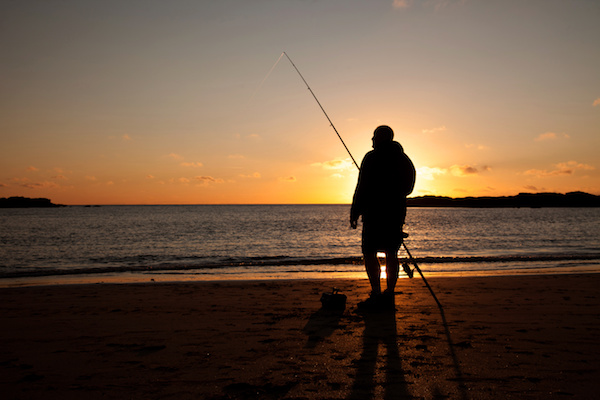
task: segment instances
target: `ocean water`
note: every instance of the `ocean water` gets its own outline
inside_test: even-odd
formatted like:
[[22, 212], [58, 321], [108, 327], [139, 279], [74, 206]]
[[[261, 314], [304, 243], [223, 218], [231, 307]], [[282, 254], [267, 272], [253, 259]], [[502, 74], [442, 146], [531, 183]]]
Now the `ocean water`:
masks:
[[[159, 280], [273, 279], [284, 278], [353, 277], [364, 275], [360, 247], [360, 230], [349, 229], [349, 205], [202, 205], [198, 206], [118, 206], [21, 209], [0, 209], [0, 280], [69, 277], [111, 278], [118, 281], [133, 276]], [[423, 272], [429, 275], [475, 275], [531, 273], [600, 272], [600, 208], [515, 208], [493, 209], [439, 208], [409, 208], [405, 229], [410, 235], [405, 244]], [[399, 256], [406, 258], [406, 253], [402, 248]]]

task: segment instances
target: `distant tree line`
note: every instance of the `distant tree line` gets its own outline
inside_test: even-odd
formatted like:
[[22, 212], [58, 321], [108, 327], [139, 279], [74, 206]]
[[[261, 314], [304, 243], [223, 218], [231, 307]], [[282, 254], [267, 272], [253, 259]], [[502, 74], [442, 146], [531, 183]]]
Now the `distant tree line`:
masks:
[[527, 207], [537, 208], [542, 207], [600, 207], [600, 196], [590, 194], [582, 192], [570, 192], [565, 194], [553, 193], [521, 193], [515, 196], [493, 197], [474, 197], [454, 198], [439, 196], [428, 196], [416, 197], [407, 199], [407, 205], [410, 207], [455, 207], [478, 208], [494, 208]]
[[[521, 193], [515, 196], [491, 197], [474, 197], [454, 198], [442, 196], [425, 196], [410, 198], [406, 199], [408, 207], [453, 207], [476, 208], [496, 208], [529, 207], [535, 208], [546, 207], [600, 207], [600, 196], [590, 194], [582, 192], [570, 192], [565, 194], [553, 193]], [[55, 204], [49, 199], [43, 198], [10, 197], [8, 198], [0, 198], [0, 208], [57, 207], [64, 207], [64, 205]]]
[[61, 207], [64, 205], [53, 204], [50, 199], [44, 198], [37, 198], [15, 197], [11, 197], [7, 198], [0, 198], [0, 208], [20, 208], [43, 207]]

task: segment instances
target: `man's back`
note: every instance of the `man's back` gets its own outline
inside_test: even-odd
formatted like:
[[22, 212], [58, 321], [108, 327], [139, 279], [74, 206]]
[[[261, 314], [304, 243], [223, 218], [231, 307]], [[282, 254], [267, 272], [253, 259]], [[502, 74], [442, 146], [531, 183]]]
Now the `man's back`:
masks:
[[415, 170], [411, 161], [405, 153], [399, 143], [391, 141], [379, 145], [373, 150], [366, 154], [361, 165], [361, 170], [354, 198], [353, 207], [359, 215], [363, 215], [363, 219], [380, 218], [385, 215], [396, 214], [405, 208], [405, 197], [412, 192], [415, 180]]

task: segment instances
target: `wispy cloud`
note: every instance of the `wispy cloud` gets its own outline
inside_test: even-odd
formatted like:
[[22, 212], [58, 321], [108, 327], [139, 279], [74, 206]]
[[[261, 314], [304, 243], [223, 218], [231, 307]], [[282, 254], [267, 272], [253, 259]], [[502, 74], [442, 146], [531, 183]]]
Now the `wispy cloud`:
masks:
[[204, 165], [200, 162], [183, 162], [179, 165], [186, 167], [201, 167]]
[[460, 6], [466, 4], [468, 0], [418, 0], [420, 1], [412, 0], [393, 0], [393, 8], [398, 9], [406, 9], [411, 7], [416, 4], [425, 7], [433, 8], [436, 12], [446, 7], [451, 6]]
[[261, 178], [261, 174], [259, 172], [255, 172], [252, 174], [240, 174], [239, 176], [243, 178], [252, 178], [256, 179]]
[[594, 107], [600, 105], [600, 98], [596, 98], [598, 99], [594, 100], [593, 105]]
[[194, 179], [202, 183], [208, 184], [209, 183], [222, 183], [225, 181], [224, 180], [219, 178], [215, 178], [211, 176], [196, 176]]
[[481, 151], [490, 149], [490, 147], [485, 145], [477, 144], [466, 144], [465, 147], [469, 149], [476, 149]]
[[563, 169], [567, 169], [571, 168], [572, 169], [593, 170], [595, 169], [595, 167], [587, 164], [579, 163], [575, 161], [569, 161], [567, 162], [559, 163], [558, 162], [557, 167]]
[[336, 159], [328, 161], [314, 163], [310, 165], [316, 167], [321, 167], [327, 170], [343, 170], [352, 169], [353, 165], [352, 161], [348, 158], [344, 159]]
[[412, 5], [413, 1], [414, 0], [394, 0], [393, 3], [393, 7], [399, 9], [409, 8]]
[[40, 189], [45, 188], [43, 189], [52, 188], [58, 188], [59, 186], [58, 184], [54, 182], [45, 181], [43, 182], [38, 182], [24, 183], [20, 184], [20, 186], [25, 188], [32, 189]]
[[524, 172], [524, 175], [530, 175], [538, 177], [560, 176], [563, 175], [572, 175], [578, 170], [595, 170], [595, 167], [590, 165], [581, 163], [574, 161], [569, 161], [556, 164], [555, 169], [551, 170], [547, 170], [531, 169]]
[[39, 171], [39, 169], [33, 166], [30, 166], [25, 170], [34, 172]]
[[438, 132], [442, 132], [446, 130], [446, 128], [445, 126], [441, 126], [439, 127], [428, 129], [424, 129], [423, 128], [422, 133], [427, 134]]
[[174, 159], [177, 160], [182, 160], [183, 158], [184, 157], [180, 155], [175, 153], [171, 153], [166, 156]]
[[125, 135], [122, 135], [121, 139], [124, 141], [130, 141], [134, 140], [127, 134], [123, 134]]
[[290, 176], [288, 177], [281, 177], [280, 176], [279, 181], [283, 182], [292, 183], [297, 181], [297, 178], [294, 176]]
[[419, 179], [432, 180], [434, 180], [437, 175], [443, 175], [447, 173], [447, 169], [446, 169], [435, 167], [432, 168], [425, 166], [417, 168], [417, 175]]
[[180, 161], [180, 166], [187, 167], [195, 167], [193, 168], [203, 167], [203, 163], [202, 162], [192, 161], [184, 161], [183, 162], [184, 158], [182, 155], [175, 153], [171, 153], [165, 156], [166, 157], [171, 158], [174, 160]]
[[562, 138], [567, 139], [571, 137], [567, 133], [562, 133], [558, 134], [554, 132], [546, 132], [539, 135], [535, 138], [535, 141], [542, 141], [555, 140], [559, 138]]
[[486, 166], [477, 167], [470, 165], [454, 165], [449, 168], [451, 174], [458, 177], [477, 175], [481, 172], [490, 171], [492, 167]]
[[547, 190], [546, 189], [542, 187], [538, 187], [531, 185], [527, 185], [523, 187], [523, 188], [529, 191], [535, 192], [539, 192]]

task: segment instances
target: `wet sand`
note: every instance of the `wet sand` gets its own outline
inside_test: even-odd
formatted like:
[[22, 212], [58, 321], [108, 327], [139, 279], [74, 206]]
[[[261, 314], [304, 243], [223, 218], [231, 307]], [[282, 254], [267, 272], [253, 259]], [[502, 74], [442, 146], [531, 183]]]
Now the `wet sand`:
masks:
[[[600, 274], [428, 279], [442, 306], [438, 306], [420, 278], [399, 280], [395, 312], [355, 313], [356, 304], [368, 295], [368, 281], [352, 280], [70, 285], [0, 289], [0, 392], [5, 399], [388, 399], [597, 399], [600, 376]], [[334, 285], [349, 297], [343, 313], [321, 311], [320, 296]]]

